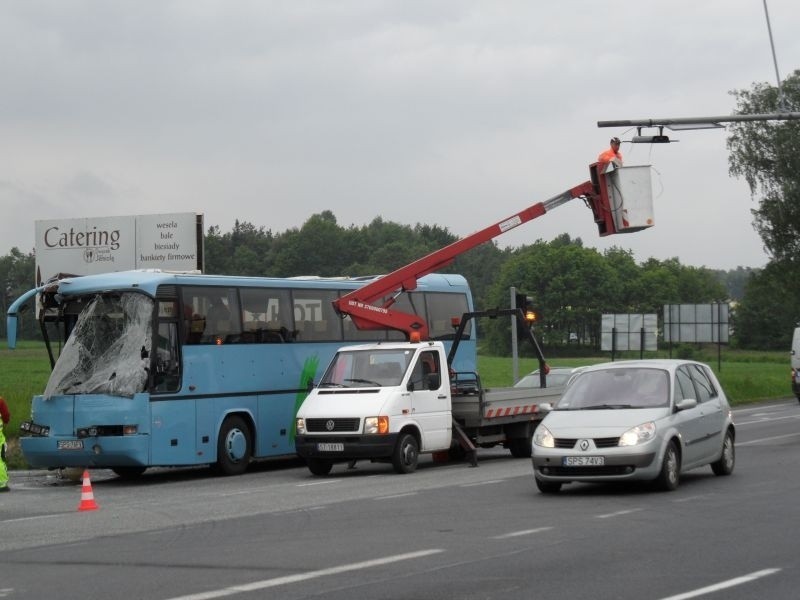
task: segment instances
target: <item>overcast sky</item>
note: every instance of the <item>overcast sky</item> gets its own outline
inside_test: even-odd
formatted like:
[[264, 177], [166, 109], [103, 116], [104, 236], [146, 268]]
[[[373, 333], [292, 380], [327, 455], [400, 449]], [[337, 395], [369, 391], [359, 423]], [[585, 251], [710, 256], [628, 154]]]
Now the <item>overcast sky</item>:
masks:
[[[377, 217], [405, 224], [438, 224], [463, 237], [587, 180], [589, 167], [613, 134], [628, 140], [636, 131], [597, 128], [599, 120], [729, 115], [736, 106], [730, 90], [750, 88], [754, 82], [777, 83], [762, 0], [561, 0], [557, 2], [484, 0], [155, 1], [1, 0], [0, 9], [0, 256], [15, 246], [27, 252], [34, 247], [34, 220], [179, 212], [204, 213], [205, 223], [229, 232], [236, 218], [277, 232], [300, 227], [312, 215], [330, 208], [342, 226], [367, 224]], [[670, 133], [677, 145], [622, 145], [626, 164], [652, 164], [656, 226], [643, 232], [600, 238], [588, 210], [576, 200], [497, 239], [500, 246], [517, 246], [566, 233], [601, 251], [613, 245], [631, 249], [637, 262], [678, 257], [683, 264], [723, 269], [764, 266], [768, 258], [751, 223], [754, 204], [745, 181], [729, 178], [725, 130]], [[800, 10], [796, 0], [767, 0], [781, 77], [800, 67]]]

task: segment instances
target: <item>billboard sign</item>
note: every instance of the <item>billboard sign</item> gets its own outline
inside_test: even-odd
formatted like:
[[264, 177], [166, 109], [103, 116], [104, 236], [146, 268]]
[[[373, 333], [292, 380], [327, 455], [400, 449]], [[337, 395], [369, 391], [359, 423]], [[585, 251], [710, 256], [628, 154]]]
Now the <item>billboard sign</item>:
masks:
[[601, 351], [657, 351], [657, 314], [603, 314], [601, 318]]
[[152, 268], [183, 271], [203, 270], [203, 216], [193, 213], [175, 213], [171, 214], [45, 220], [35, 221], [36, 282], [37, 286], [58, 274], [85, 275], [127, 270]]
[[664, 304], [664, 341], [671, 343], [729, 343], [730, 307], [728, 303], [713, 303], [711, 304]]

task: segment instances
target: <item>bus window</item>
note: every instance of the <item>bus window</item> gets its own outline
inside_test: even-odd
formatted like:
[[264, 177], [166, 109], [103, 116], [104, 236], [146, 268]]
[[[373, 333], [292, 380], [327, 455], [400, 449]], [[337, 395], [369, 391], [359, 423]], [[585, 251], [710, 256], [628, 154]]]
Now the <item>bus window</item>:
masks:
[[[427, 311], [430, 338], [442, 340], [447, 339], [453, 339], [456, 331], [453, 325], [452, 318], [460, 318], [468, 309], [466, 295], [437, 292], [424, 292]], [[472, 324], [467, 322], [462, 339], [470, 339]]]
[[288, 289], [268, 288], [240, 288], [243, 326], [242, 341], [246, 343], [281, 343], [293, 340], [293, 327], [290, 295]]
[[238, 301], [236, 288], [228, 287], [201, 287], [187, 286], [182, 288], [184, 309], [185, 343], [190, 344], [215, 344], [236, 343], [240, 341], [242, 331], [241, 324], [241, 314]]
[[294, 289], [292, 293], [297, 341], [337, 341], [342, 339], [341, 319], [336, 313], [332, 304], [338, 295], [335, 291], [312, 289]]

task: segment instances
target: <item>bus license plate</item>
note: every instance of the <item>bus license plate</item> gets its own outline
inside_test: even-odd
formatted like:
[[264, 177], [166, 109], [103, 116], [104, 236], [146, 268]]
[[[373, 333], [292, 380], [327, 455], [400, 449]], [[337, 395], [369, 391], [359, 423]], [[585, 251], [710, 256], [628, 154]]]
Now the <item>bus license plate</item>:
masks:
[[604, 466], [604, 456], [568, 456], [563, 458], [563, 466]]
[[344, 452], [344, 443], [317, 443], [317, 450], [320, 452]]
[[83, 440], [59, 440], [57, 443], [57, 448], [60, 450], [83, 450]]

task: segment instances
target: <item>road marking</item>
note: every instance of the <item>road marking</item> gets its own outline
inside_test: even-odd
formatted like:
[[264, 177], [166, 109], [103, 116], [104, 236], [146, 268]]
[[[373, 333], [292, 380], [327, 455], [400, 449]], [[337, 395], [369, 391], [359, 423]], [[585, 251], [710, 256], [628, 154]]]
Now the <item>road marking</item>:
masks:
[[642, 508], [635, 508], [637, 509], [632, 509], [619, 511], [600, 515], [596, 515], [595, 518], [599, 518], [603, 519], [606, 518], [610, 518], [618, 516], [621, 516], [633, 513], [643, 510]]
[[383, 500], [399, 498], [410, 496], [418, 495], [418, 492], [407, 492], [409, 493], [404, 493], [392, 495], [383, 496], [372, 498], [375, 500]]
[[2, 520], [0, 523], [7, 523], [27, 521], [41, 519], [46, 519], [59, 517], [63, 517], [66, 513], [57, 513], [55, 514], [41, 515], [11, 519]]
[[737, 422], [735, 424], [737, 427], [740, 426], [752, 424], [761, 424], [773, 421], [777, 421], [791, 419], [793, 420], [800, 419], [800, 415], [788, 415], [790, 416], [770, 417], [766, 417], [754, 420], [749, 421]]
[[498, 480], [491, 480], [473, 483], [466, 484], [462, 484], [460, 487], [464, 488], [469, 487], [473, 487], [487, 485], [492, 485], [506, 481], [503, 479]]
[[725, 581], [702, 588], [684, 593], [660, 599], [663, 600], [685, 600], [714, 592], [750, 582], [763, 577], [774, 574], [782, 569], [776, 568], [758, 571], [750, 574]]
[[753, 440], [746, 442], [737, 442], [736, 445], [738, 447], [757, 444], [759, 443], [792, 437], [800, 436], [800, 432], [796, 433], [792, 433], [783, 435], [775, 436]]
[[314, 571], [270, 579], [193, 594], [172, 598], [168, 600], [207, 600], [260, 590], [293, 583], [301, 582], [321, 577], [374, 567], [423, 557], [444, 552], [444, 549], [430, 549], [396, 555]]
[[312, 486], [325, 485], [335, 483], [339, 483], [340, 480], [331, 479], [331, 480], [316, 481], [314, 482], [297, 484], [297, 487], [307, 487]]
[[551, 530], [554, 528], [552, 527], [542, 527], [533, 529], [517, 531], [492, 537], [491, 539], [505, 539], [515, 537], [524, 536]]

